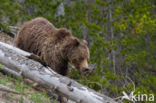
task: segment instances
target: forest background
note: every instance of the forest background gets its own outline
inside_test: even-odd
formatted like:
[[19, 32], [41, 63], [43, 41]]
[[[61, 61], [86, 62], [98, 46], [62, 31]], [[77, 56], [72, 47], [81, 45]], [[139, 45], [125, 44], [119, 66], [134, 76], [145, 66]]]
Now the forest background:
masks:
[[0, 31], [10, 32], [8, 26], [15, 26], [20, 27], [23, 23], [36, 17], [43, 17], [47, 19], [52, 23], [58, 28], [63, 27], [68, 29], [72, 31], [72, 34], [80, 39], [85, 39], [89, 42], [90, 53], [91, 57], [89, 61], [90, 64], [96, 64], [96, 70], [87, 77], [80, 75], [78, 71], [70, 69], [69, 77], [74, 79], [83, 84], [101, 93], [109, 96], [115, 98], [123, 95], [122, 90], [129, 94], [134, 90], [134, 84], [135, 86], [135, 93], [146, 94], [152, 94], [156, 93], [156, 40], [156, 0], [0, 0]]

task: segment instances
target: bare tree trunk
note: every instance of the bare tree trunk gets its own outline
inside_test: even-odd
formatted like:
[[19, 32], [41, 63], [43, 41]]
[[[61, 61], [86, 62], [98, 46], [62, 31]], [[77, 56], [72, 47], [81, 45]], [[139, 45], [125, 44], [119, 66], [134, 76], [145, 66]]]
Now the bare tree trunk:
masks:
[[58, 6], [57, 11], [55, 16], [57, 17], [58, 16], [64, 16], [65, 14], [64, 7], [64, 3], [63, 2]]
[[71, 79], [60, 75], [53, 71], [52, 69], [48, 68], [45, 67], [38, 62], [35, 61], [28, 58], [27, 57], [32, 55], [30, 53], [23, 51], [15, 47], [13, 47], [10, 45], [0, 42], [0, 63], [8, 68], [9, 68], [14, 71], [19, 73], [22, 77], [30, 79], [38, 83], [44, 87], [50, 90], [55, 91], [60, 95], [62, 95], [78, 103], [116, 103], [114, 100], [109, 97], [106, 96], [98, 93], [91, 89], [87, 87], [82, 85]]
[[[89, 34], [89, 31], [87, 27], [85, 26], [83, 26], [83, 39], [87, 40], [88, 44], [88, 45], [90, 48], [91, 38], [88, 34]], [[89, 24], [91, 21], [91, 9], [90, 7], [87, 11], [86, 16], [86, 18]], [[85, 3], [88, 4], [93, 4], [94, 2], [94, 0], [85, 0]]]
[[[111, 45], [113, 45], [114, 36], [113, 27], [111, 24], [111, 23], [113, 20], [112, 21], [112, 17], [111, 4], [109, 7], [109, 17], [110, 23], [110, 27], [111, 41]], [[111, 53], [112, 57], [113, 69], [115, 75], [116, 73], [116, 64], [115, 53], [115, 49], [114, 51], [113, 47]]]

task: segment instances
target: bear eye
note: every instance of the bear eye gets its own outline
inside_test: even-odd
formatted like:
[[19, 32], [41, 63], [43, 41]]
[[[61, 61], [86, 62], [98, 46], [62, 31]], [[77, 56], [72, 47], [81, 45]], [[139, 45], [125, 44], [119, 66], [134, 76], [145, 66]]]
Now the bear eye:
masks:
[[75, 63], [77, 62], [77, 59], [73, 59], [72, 62]]
[[83, 58], [79, 58], [79, 61], [83, 61], [85, 59]]

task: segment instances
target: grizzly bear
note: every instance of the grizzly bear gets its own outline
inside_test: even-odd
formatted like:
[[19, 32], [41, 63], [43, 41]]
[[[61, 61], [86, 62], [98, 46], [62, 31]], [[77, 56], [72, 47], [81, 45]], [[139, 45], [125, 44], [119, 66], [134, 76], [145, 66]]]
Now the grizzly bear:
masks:
[[16, 46], [24, 50], [35, 54], [39, 56], [42, 61], [44, 61], [45, 64], [53, 69], [53, 70], [62, 75], [67, 75], [68, 69], [68, 63], [70, 63], [74, 65], [78, 70], [82, 71], [88, 68], [88, 60], [90, 56], [89, 54], [89, 50], [87, 45], [87, 41], [83, 40], [81, 43], [76, 37], [72, 36], [72, 35], [70, 31], [64, 28], [57, 28], [47, 20], [44, 18], [39, 17], [25, 23], [21, 28], [18, 33], [16, 40]]

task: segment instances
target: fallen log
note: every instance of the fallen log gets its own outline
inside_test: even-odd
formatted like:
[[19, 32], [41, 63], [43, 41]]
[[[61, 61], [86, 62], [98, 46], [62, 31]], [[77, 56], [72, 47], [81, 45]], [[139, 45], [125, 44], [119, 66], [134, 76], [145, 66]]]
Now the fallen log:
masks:
[[78, 103], [116, 103], [113, 99], [109, 97], [96, 92], [93, 90], [85, 86], [84, 86], [69, 78], [64, 76], [62, 76], [53, 71], [52, 69], [48, 67], [44, 67], [40, 62], [27, 58], [32, 55], [32, 54], [19, 49], [10, 45], [0, 42], [0, 63], [8, 68], [13, 70], [14, 71], [19, 73], [23, 78], [27, 78], [34, 81], [38, 83], [44, 87], [52, 91], [54, 91], [61, 95]]

